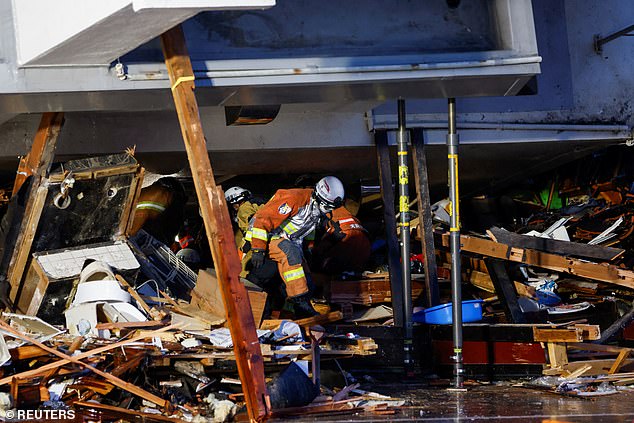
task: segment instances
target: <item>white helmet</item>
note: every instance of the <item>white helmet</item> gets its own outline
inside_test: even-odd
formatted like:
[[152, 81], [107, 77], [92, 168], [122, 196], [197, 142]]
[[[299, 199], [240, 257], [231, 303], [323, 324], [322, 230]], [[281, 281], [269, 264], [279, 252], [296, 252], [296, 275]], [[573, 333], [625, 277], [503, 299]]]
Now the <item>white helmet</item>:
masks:
[[251, 196], [251, 192], [241, 187], [236, 186], [228, 189], [225, 193], [225, 198], [228, 204], [235, 204], [245, 200]]
[[333, 176], [327, 176], [318, 181], [315, 187], [314, 194], [315, 198], [319, 205], [320, 209], [323, 213], [327, 213], [337, 208], [342, 206], [345, 194], [342, 182], [337, 178]]

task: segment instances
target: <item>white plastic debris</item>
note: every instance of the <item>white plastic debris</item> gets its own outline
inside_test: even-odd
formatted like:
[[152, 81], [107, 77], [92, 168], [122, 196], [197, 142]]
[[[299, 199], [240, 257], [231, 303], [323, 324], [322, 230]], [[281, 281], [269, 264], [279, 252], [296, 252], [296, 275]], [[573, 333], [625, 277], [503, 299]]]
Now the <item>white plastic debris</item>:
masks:
[[203, 344], [202, 343], [201, 341], [195, 338], [187, 338], [182, 341], [181, 340], [181, 345], [186, 348], [194, 348], [199, 346]]
[[[228, 328], [218, 328], [210, 332], [208, 336], [211, 344], [218, 347], [229, 348], [233, 347], [233, 343], [231, 339], [231, 335]], [[257, 330], [258, 339], [262, 337], [269, 334], [271, 332], [268, 330]]]
[[297, 323], [291, 321], [283, 320], [280, 324], [279, 328], [273, 332], [273, 340], [276, 340], [284, 338], [286, 343], [290, 344], [292, 343], [303, 342], [304, 340], [301, 329]]
[[234, 417], [237, 411], [237, 408], [236, 404], [228, 400], [218, 400], [213, 393], [208, 395], [204, 400], [209, 406], [209, 411], [213, 413], [213, 422], [220, 423], [228, 421]]

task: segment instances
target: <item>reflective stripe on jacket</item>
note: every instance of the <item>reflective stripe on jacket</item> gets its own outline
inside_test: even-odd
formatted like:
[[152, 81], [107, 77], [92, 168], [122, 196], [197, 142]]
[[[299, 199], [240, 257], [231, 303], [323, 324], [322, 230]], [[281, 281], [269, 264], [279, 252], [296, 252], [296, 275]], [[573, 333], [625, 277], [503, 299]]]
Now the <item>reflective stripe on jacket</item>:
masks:
[[[338, 222], [340, 226], [343, 233], [347, 234], [352, 231], [358, 230], [367, 233], [367, 231], [362, 225], [360, 221], [354, 216], [344, 207], [340, 207], [332, 211], [332, 216], [331, 220], [334, 222]], [[326, 232], [330, 233], [334, 232], [334, 228], [330, 224]]]
[[299, 244], [306, 237], [313, 232], [320, 218], [320, 212], [316, 203], [311, 198], [313, 189], [283, 189], [277, 191], [273, 197], [257, 211], [253, 218], [250, 232], [252, 249], [265, 249], [269, 240], [274, 237], [283, 237]]

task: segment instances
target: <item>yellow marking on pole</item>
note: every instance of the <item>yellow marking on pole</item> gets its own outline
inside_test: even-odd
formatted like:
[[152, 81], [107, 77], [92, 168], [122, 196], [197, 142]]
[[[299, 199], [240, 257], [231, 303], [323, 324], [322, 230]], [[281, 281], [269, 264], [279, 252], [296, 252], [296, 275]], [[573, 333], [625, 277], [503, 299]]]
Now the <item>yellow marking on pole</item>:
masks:
[[406, 166], [399, 166], [399, 184], [406, 185], [408, 184], [408, 167]]
[[400, 151], [396, 153], [400, 156], [401, 155], [406, 155], [409, 153], [406, 151]]
[[454, 159], [455, 182], [455, 197], [454, 195], [455, 202], [456, 222], [460, 225], [459, 201], [459, 188], [458, 165], [458, 154], [455, 154], [453, 160]]
[[409, 196], [400, 196], [399, 206], [399, 210], [402, 214], [403, 213], [409, 212]]

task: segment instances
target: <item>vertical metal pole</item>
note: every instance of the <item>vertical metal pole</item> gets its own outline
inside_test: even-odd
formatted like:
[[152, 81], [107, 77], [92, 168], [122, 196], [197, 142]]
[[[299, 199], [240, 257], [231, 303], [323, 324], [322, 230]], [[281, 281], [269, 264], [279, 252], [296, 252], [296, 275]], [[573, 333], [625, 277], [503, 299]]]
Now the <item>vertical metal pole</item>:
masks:
[[460, 251], [460, 228], [458, 182], [458, 156], [459, 136], [456, 131], [456, 111], [455, 98], [448, 98], [448, 106], [449, 122], [447, 139], [448, 155], [450, 203], [450, 246], [452, 263], [451, 268], [451, 277], [453, 321], [454, 365], [455, 388], [462, 388], [464, 371], [462, 349], [463, 344], [461, 280]]
[[408, 177], [409, 172], [408, 167], [408, 138], [406, 132], [405, 100], [399, 97], [398, 102], [398, 137], [397, 141], [398, 153], [399, 206], [400, 220], [399, 218], [400, 234], [401, 264], [402, 268], [404, 329], [404, 358], [405, 370], [409, 375], [412, 371], [412, 340], [413, 336], [412, 317], [412, 303], [411, 280], [410, 255], [410, 227]]

